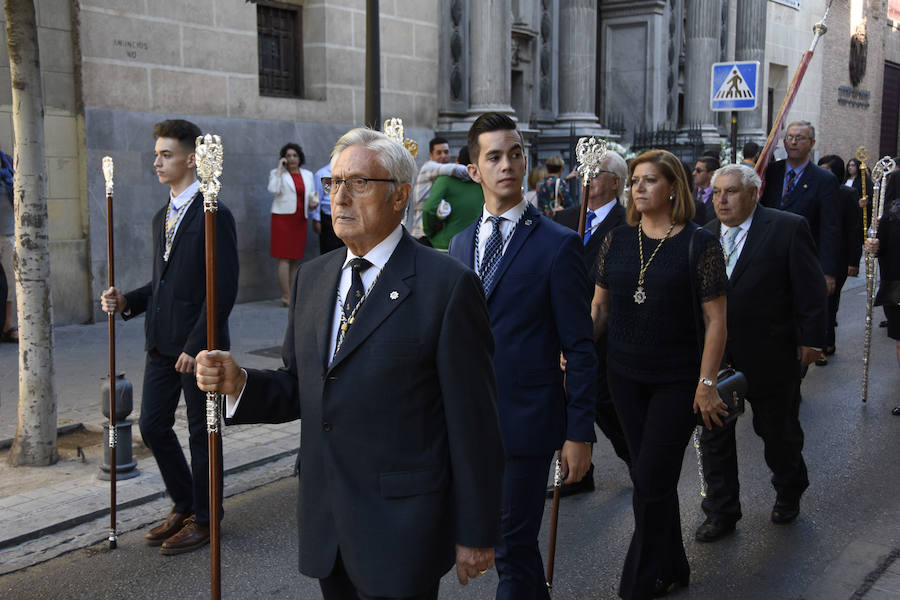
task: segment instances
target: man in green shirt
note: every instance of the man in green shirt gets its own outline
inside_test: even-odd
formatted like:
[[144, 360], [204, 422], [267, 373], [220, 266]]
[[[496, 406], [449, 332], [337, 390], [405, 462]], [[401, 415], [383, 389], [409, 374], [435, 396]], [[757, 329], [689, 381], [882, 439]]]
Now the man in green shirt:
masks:
[[[484, 198], [481, 186], [469, 180], [463, 180], [447, 175], [441, 175], [435, 181], [423, 208], [422, 224], [424, 232], [436, 249], [447, 251], [451, 238], [478, 219], [482, 212]], [[466, 165], [470, 162], [468, 148], [463, 145], [457, 158], [457, 164]]]

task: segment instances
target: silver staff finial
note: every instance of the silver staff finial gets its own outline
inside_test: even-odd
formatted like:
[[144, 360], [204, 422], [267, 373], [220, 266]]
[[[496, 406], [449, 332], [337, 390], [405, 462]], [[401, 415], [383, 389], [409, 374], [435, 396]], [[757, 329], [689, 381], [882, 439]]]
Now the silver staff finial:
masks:
[[404, 140], [404, 129], [402, 119], [394, 117], [396, 118], [390, 118], [385, 120], [383, 130], [384, 134], [395, 142], [402, 145]]
[[220, 136], [207, 134], [203, 136], [198, 136], [196, 140], [196, 155], [197, 175], [200, 181], [199, 188], [204, 197], [204, 210], [210, 212], [217, 211], [217, 197], [221, 187], [220, 177], [222, 173], [223, 157], [223, 149]]
[[872, 170], [872, 177], [874, 181], [879, 182], [887, 174], [894, 170], [896, 163], [890, 156], [885, 156], [877, 162]]
[[583, 137], [579, 139], [576, 148], [576, 156], [578, 163], [578, 172], [582, 175], [584, 185], [588, 185], [589, 180], [597, 175], [601, 169], [601, 163], [607, 152], [607, 143], [605, 140], [593, 137], [587, 138]]
[[113, 194], [114, 184], [113, 180], [114, 170], [114, 163], [112, 157], [108, 156], [104, 156], [102, 159], [102, 169], [106, 186], [106, 192], [107, 196], [111, 196]]

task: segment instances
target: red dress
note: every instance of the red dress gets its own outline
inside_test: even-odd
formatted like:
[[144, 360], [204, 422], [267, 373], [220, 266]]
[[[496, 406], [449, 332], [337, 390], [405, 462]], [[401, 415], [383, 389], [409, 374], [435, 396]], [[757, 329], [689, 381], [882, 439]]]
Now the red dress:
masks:
[[301, 173], [290, 173], [297, 192], [297, 208], [293, 214], [271, 214], [271, 257], [298, 260], [303, 259], [307, 238], [307, 219], [304, 215], [305, 188]]

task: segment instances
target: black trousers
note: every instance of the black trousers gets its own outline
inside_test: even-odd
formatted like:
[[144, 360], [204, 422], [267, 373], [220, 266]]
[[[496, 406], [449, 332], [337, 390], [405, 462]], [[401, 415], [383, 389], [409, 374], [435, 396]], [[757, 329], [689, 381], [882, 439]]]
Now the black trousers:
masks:
[[[439, 581], [435, 581], [434, 588], [421, 594], [405, 598], [390, 598], [378, 596], [371, 596], [359, 591], [350, 579], [344, 566], [340, 553], [338, 552], [334, 567], [328, 577], [319, 580], [320, 586], [324, 600], [438, 600]], [[402, 576], [402, 565], [398, 565], [398, 576]]]
[[609, 376], [610, 389], [628, 444], [632, 460], [633, 502], [635, 529], [625, 560], [619, 590], [620, 596], [627, 600], [642, 600], [652, 598], [656, 579], [685, 579], [690, 571], [682, 539], [677, 487], [685, 449], [695, 426], [696, 418], [692, 411], [693, 400], [696, 383], [692, 381], [652, 384], [635, 381], [610, 371]]
[[[143, 440], [151, 450], [158, 465], [168, 493], [174, 502], [176, 512], [196, 515], [197, 524], [205, 525], [209, 524], [208, 441], [206, 423], [206, 395], [197, 387], [194, 373], [182, 374], [175, 370], [176, 358], [162, 355], [154, 351], [149, 351], [146, 358], [139, 426]], [[174, 430], [175, 413], [182, 391], [185, 399], [189, 429], [189, 443], [191, 454], [190, 469]], [[223, 481], [220, 473], [219, 484], [221, 498]], [[221, 442], [217, 450], [221, 458]]]
[[839, 308], [840, 298], [842, 288], [846, 281], [847, 277], [846, 272], [841, 276], [836, 277], [836, 281], [835, 292], [827, 298], [827, 318], [826, 341], [826, 346], [831, 347], [835, 347], [835, 329], [837, 325], [836, 316]]
[[319, 242], [320, 254], [324, 255], [329, 252], [345, 245], [336, 235], [333, 228], [332, 215], [320, 211], [320, 217], [321, 231], [319, 235]]
[[598, 357], [597, 380], [597, 394], [595, 423], [612, 445], [617, 456], [626, 463], [629, 468], [631, 467], [631, 456], [629, 452], [626, 438], [614, 406], [609, 389], [609, 384], [607, 374], [605, 344], [602, 339], [594, 345]]
[[[799, 419], [800, 382], [798, 378], [760, 389], [751, 387], [747, 400], [751, 404], [754, 431], [763, 439], [765, 460], [773, 474], [771, 481], [776, 491], [776, 501], [797, 502], [809, 484], [807, 469], [802, 454], [804, 435]], [[739, 495], [738, 467], [735, 434], [735, 421], [724, 427], [709, 430], [703, 429], [700, 437], [704, 474], [707, 485], [707, 496], [702, 502], [702, 507], [707, 516], [727, 521], [736, 521], [742, 517]], [[753, 381], [751, 374], [747, 373], [748, 381]], [[758, 381], [762, 374], [754, 375]]]

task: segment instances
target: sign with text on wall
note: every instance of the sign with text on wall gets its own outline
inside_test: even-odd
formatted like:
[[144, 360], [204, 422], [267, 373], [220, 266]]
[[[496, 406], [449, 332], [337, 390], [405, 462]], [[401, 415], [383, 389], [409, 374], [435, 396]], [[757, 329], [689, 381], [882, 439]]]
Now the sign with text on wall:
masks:
[[712, 111], [737, 111], [754, 110], [758, 107], [759, 67], [759, 61], [733, 61], [712, 64], [710, 106]]

